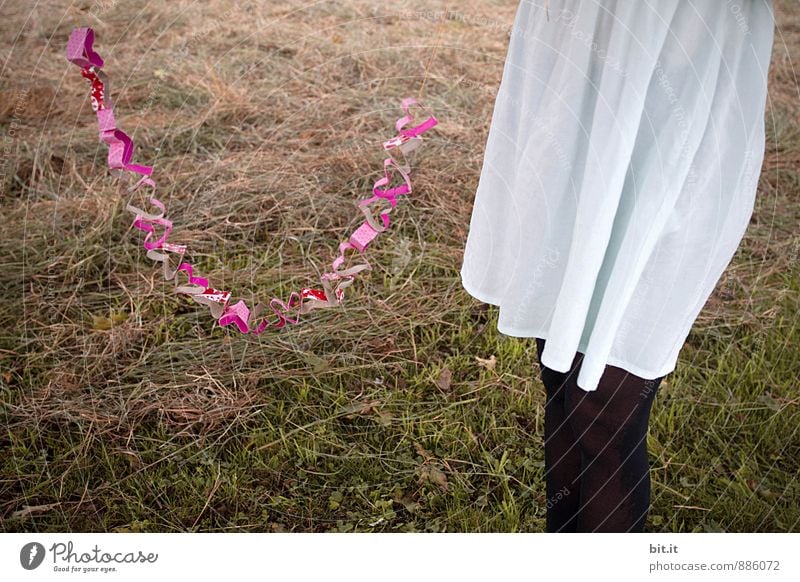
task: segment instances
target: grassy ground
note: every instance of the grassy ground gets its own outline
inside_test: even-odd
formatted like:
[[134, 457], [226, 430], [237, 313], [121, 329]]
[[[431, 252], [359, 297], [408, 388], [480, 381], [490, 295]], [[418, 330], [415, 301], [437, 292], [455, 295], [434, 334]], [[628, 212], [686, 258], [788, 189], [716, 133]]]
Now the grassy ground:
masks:
[[[516, 5], [512, 0], [450, 4], [424, 0], [405, 9], [365, 0], [268, 2], [100, 1], [2, 4], [3, 45], [0, 122], [4, 131], [0, 300], [0, 529], [16, 531], [543, 531], [543, 399], [534, 342], [498, 335], [495, 308], [479, 304], [461, 288], [458, 274], [488, 126]], [[654, 531], [797, 531], [800, 527], [800, 437], [798, 431], [800, 255], [800, 111], [795, 61], [800, 53], [800, 4], [775, 0], [778, 23], [770, 82], [767, 150], [756, 209], [745, 240], [693, 329], [677, 365], [656, 398], [649, 442], [653, 466], [653, 507], [647, 527]], [[395, 212], [392, 227], [367, 251], [374, 270], [349, 287], [344, 309], [314, 311], [300, 325], [256, 337], [217, 327], [206, 310], [174, 294], [141, 250], [117, 182], [108, 174], [84, 80], [62, 56], [71, 28], [92, 25], [108, 72], [120, 126], [134, 136], [140, 163], [153, 163], [176, 230], [212, 282], [246, 297], [280, 295], [315, 282], [360, 216], [353, 206], [380, 174], [380, 141], [391, 136], [401, 96], [424, 97], [442, 120], [417, 157], [414, 195]]]

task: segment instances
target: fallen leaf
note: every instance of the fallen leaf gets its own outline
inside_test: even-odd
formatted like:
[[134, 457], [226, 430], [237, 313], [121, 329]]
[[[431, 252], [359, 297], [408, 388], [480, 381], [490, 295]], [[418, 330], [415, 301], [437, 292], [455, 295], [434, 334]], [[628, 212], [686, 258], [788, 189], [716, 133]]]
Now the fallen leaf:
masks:
[[406, 511], [413, 514], [416, 513], [420, 505], [412, 499], [407, 493], [400, 488], [397, 488], [393, 493], [393, 500], [398, 503], [402, 504]]
[[484, 359], [476, 356], [475, 358], [479, 365], [491, 371], [495, 369], [496, 365], [496, 359], [495, 355], [491, 355], [490, 359]]
[[448, 483], [446, 475], [438, 468], [431, 465], [429, 473], [429, 479], [435, 484], [439, 486], [446, 491], [448, 490]]
[[435, 383], [438, 388], [444, 392], [448, 391], [450, 388], [452, 380], [452, 373], [449, 368], [445, 366], [441, 372]]
[[424, 464], [419, 468], [420, 482], [423, 483], [428, 482], [437, 486], [446, 491], [448, 490], [448, 481], [446, 476], [437, 466]]

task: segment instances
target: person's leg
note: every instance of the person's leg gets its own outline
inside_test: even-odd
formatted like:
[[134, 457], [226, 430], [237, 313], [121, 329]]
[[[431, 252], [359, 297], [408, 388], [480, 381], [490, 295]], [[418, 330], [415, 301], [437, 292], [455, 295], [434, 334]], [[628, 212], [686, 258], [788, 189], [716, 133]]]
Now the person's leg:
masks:
[[654, 396], [663, 378], [646, 380], [615, 366], [607, 366], [596, 391], [587, 392], [578, 387], [575, 381], [577, 374], [564, 387], [565, 411], [580, 448], [582, 457], [582, 466], [580, 478], [580, 505], [577, 518], [577, 531], [620, 532], [642, 532], [650, 504], [650, 486], [649, 465], [646, 442], [650, 411]]
[[544, 385], [546, 394], [544, 422], [544, 443], [546, 500], [546, 532], [575, 532], [576, 516], [580, 500], [581, 451], [577, 444], [572, 428], [566, 417], [564, 393], [567, 380], [577, 375], [577, 364], [581, 360], [577, 355], [571, 371], [566, 373], [558, 372], [541, 364], [541, 355], [545, 340], [536, 337], [536, 345], [540, 368], [540, 376]]

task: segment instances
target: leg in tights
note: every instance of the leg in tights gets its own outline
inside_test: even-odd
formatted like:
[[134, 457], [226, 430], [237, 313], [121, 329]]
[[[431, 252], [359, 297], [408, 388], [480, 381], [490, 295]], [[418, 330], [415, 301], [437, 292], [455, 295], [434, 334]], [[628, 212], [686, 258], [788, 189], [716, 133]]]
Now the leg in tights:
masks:
[[544, 438], [546, 501], [546, 531], [551, 532], [574, 532], [577, 524], [575, 520], [580, 501], [581, 452], [565, 411], [564, 394], [568, 379], [577, 374], [577, 363], [580, 357], [578, 354], [569, 373], [558, 372], [542, 365], [541, 358], [544, 342], [541, 338], [536, 338], [537, 347], [542, 381], [546, 390]]
[[[643, 530], [650, 503], [650, 482], [646, 440], [651, 404], [663, 377], [651, 380], [641, 378], [618, 367], [607, 366], [596, 391], [583, 391], [576, 383], [578, 367], [583, 355], [579, 354], [560, 386], [563, 408], [550, 415], [555, 418], [561, 412], [572, 432], [571, 446], [564, 443], [569, 436], [560, 423], [548, 433], [547, 404], [545, 411], [545, 454], [546, 476], [550, 476], [554, 487], [574, 486], [574, 448], [578, 448], [580, 461], [579, 482], [579, 506], [571, 517], [567, 514], [574, 509], [573, 489], [548, 509], [548, 531], [611, 532], [639, 532]], [[559, 445], [550, 447], [555, 463], [548, 468], [548, 436]], [[543, 379], [557, 373], [542, 366]], [[536, 344], [541, 355], [543, 342]]]

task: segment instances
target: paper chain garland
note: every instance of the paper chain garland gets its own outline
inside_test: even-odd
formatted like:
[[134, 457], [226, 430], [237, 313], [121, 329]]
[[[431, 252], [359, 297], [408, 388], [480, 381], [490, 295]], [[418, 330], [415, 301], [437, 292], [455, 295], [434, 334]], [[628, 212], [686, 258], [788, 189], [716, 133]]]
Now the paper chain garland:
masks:
[[[331, 265], [332, 270], [321, 275], [322, 290], [307, 288], [291, 292], [288, 303], [274, 296], [267, 305], [260, 302], [251, 310], [242, 299], [230, 305], [231, 292], [214, 289], [207, 278], [196, 276], [192, 265], [183, 260], [188, 246], [167, 242], [174, 222], [165, 218], [166, 206], [155, 197], [156, 185], [152, 178], [152, 167], [132, 164], [134, 144], [131, 138], [116, 126], [106, 75], [102, 70], [105, 61], [93, 50], [94, 32], [90, 27], [73, 29], [67, 45], [66, 58], [81, 69], [81, 75], [90, 83], [92, 107], [97, 116], [100, 140], [109, 146], [107, 162], [113, 174], [126, 179], [125, 171], [141, 175], [141, 179], [128, 189], [132, 194], [145, 185], [153, 189], [149, 201], [160, 212], [148, 213], [130, 204], [125, 208], [136, 216], [132, 226], [146, 233], [143, 244], [149, 258], [163, 263], [164, 279], [175, 281], [175, 292], [189, 296], [197, 302], [207, 306], [221, 327], [235, 324], [242, 333], [260, 334], [269, 327], [282, 328], [287, 323], [298, 324], [300, 315], [316, 309], [340, 305], [344, 296], [344, 289], [353, 283], [355, 274], [371, 267], [368, 261], [345, 270], [339, 268], [345, 260], [345, 251], [352, 248], [362, 255], [371, 242], [390, 225], [389, 213], [397, 206], [397, 197], [412, 192], [408, 155], [420, 145], [423, 134], [439, 122], [427, 109], [410, 96], [402, 100], [401, 105], [404, 115], [395, 121], [396, 136], [382, 143], [389, 157], [384, 160], [384, 177], [375, 182], [371, 197], [357, 203], [366, 220], [339, 247], [339, 255]], [[414, 105], [430, 115], [421, 123], [408, 127], [415, 119], [409, 110]], [[384, 204], [380, 223], [376, 220], [371, 206]], [[259, 318], [268, 305], [278, 319], [270, 322], [267, 317]], [[391, 187], [395, 172], [402, 178], [402, 185]], [[179, 274], [186, 274], [186, 284], [180, 284]], [[163, 234], [156, 239], [156, 227], [163, 229]], [[391, 208], [385, 208], [386, 201]]]

